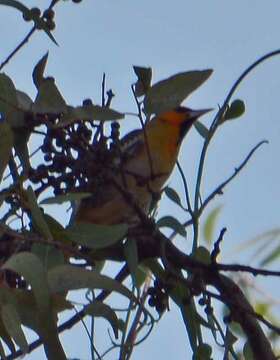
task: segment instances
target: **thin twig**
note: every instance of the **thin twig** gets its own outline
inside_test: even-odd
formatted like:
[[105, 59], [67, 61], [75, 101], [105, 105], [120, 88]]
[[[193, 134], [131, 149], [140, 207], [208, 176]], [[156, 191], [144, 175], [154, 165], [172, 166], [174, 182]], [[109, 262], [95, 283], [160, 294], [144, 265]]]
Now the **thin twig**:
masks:
[[17, 53], [29, 40], [35, 31], [36, 29], [36, 27], [35, 24], [24, 38], [18, 45], [8, 56], [1, 64], [0, 67], [0, 71], [2, 71], [2, 70], [9, 62]]
[[263, 140], [253, 147], [253, 148], [239, 166], [235, 169], [234, 173], [230, 176], [215, 189], [205, 200], [201, 206], [199, 210], [199, 214], [203, 213], [202, 212], [212, 199], [217, 195], [223, 194], [222, 193], [223, 189], [235, 178], [246, 165], [258, 148], [265, 144], [269, 144], [267, 140]]

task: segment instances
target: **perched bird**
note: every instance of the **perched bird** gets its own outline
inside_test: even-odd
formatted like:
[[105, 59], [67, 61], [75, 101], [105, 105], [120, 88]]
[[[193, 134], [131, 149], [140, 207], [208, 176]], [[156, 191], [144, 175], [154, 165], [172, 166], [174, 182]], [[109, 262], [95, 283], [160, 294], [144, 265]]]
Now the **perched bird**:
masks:
[[115, 170], [110, 172], [111, 179], [106, 182], [91, 196], [82, 200], [77, 210], [75, 218], [75, 222], [87, 222], [106, 225], [125, 223], [132, 225], [138, 224], [139, 219], [132, 205], [124, 195], [125, 192], [129, 193], [133, 198], [139, 207], [146, 213], [148, 213], [154, 195], [159, 194], [168, 178], [171, 174], [176, 162], [181, 144], [183, 139], [195, 121], [212, 109], [196, 110], [192, 110], [189, 108], [180, 106], [175, 109], [163, 113], [156, 116], [146, 123], [144, 129], [134, 130], [123, 138], [120, 142], [119, 146], [121, 155], [115, 162]]

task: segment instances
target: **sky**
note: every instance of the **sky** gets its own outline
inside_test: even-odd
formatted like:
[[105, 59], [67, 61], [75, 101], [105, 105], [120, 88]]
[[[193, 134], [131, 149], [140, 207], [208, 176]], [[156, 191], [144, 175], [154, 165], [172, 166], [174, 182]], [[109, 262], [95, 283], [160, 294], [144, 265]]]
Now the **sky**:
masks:
[[[68, 104], [79, 105], [86, 98], [92, 98], [95, 103], [100, 103], [102, 73], [106, 74], [108, 88], [112, 88], [116, 95], [112, 104], [113, 109], [126, 112], [135, 112], [136, 108], [130, 88], [135, 79], [132, 65], [153, 67], [153, 83], [181, 71], [212, 68], [214, 72], [209, 80], [183, 104], [197, 109], [212, 107], [217, 111], [231, 87], [243, 70], [262, 55], [279, 47], [279, 17], [280, 5], [278, 0], [262, 1], [237, 0], [233, 2], [219, 0], [205, 1], [175, 0], [171, 1], [84, 0], [79, 5], [63, 1], [56, 8], [56, 28], [53, 34], [60, 46], [53, 45], [43, 32], [38, 32], [3, 70], [14, 80], [17, 88], [34, 97], [35, 91], [31, 75], [34, 66], [45, 52], [50, 51], [46, 73], [54, 77]], [[224, 124], [210, 146], [206, 164], [202, 196], [206, 196], [227, 177], [233, 173], [236, 168], [259, 141], [267, 139], [270, 143], [260, 148], [243, 171], [226, 189], [223, 196], [216, 198], [206, 211], [203, 222], [213, 207], [222, 206], [215, 234], [216, 238], [221, 228], [226, 226], [228, 230], [222, 248], [222, 261], [231, 262], [254, 263], [250, 254], [236, 251], [236, 247], [264, 232], [279, 227], [279, 152], [280, 122], [278, 109], [280, 88], [280, 57], [275, 57], [255, 69], [244, 81], [233, 97], [243, 99], [246, 105], [246, 112], [241, 118]], [[135, 349], [133, 360], [140, 360], [146, 357], [168, 359], [176, 355], [176, 359], [191, 359], [184, 327], [176, 307], [172, 305], [170, 312], [166, 313], [147, 341]], [[1, 6], [0, 11], [0, 63], [11, 52], [29, 30], [30, 23], [24, 22], [17, 11]], [[180, 161], [193, 191], [195, 183], [195, 175], [202, 143], [200, 135], [193, 129], [188, 135], [180, 153]], [[89, 348], [87, 339], [81, 328], [62, 336], [69, 358], [89, 359]], [[186, 215], [167, 199], [163, 199], [160, 205], [159, 216], [167, 215], [171, 212], [183, 221]], [[122, 121], [122, 133], [140, 126], [134, 118], [128, 117]], [[175, 171], [168, 184], [184, 194], [179, 175]], [[97, 336], [97, 343], [107, 339], [107, 324], [101, 323], [101, 331]], [[35, 5], [43, 9], [48, 5], [47, 1], [28, 1], [22, 2], [31, 7]], [[276, 281], [261, 283], [261, 287], [274, 294]], [[216, 111], [202, 118], [204, 125], [209, 125]], [[55, 216], [65, 224], [63, 212], [55, 209]], [[42, 352], [34, 352], [28, 359], [43, 358]], [[180, 245], [188, 247], [186, 240], [180, 239]]]

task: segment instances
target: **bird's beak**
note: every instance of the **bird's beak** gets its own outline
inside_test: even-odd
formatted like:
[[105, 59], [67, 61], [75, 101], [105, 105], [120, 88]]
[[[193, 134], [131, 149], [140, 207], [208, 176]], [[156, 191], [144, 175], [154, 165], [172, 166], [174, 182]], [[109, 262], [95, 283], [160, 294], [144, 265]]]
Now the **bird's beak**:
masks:
[[191, 118], [195, 119], [195, 120], [207, 113], [214, 110], [213, 108], [207, 108], [209, 109], [195, 110], [191, 110], [189, 114]]

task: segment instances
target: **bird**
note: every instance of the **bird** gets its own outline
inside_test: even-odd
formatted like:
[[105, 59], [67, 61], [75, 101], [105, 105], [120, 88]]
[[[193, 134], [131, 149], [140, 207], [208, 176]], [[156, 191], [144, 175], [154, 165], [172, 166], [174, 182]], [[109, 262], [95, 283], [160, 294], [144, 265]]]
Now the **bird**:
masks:
[[187, 107], [180, 106], [171, 110], [160, 113], [147, 122], [142, 129], [134, 130], [123, 137], [119, 143], [119, 148], [121, 155], [114, 162], [114, 170], [110, 170], [111, 181], [104, 182], [92, 195], [82, 200], [77, 208], [75, 216], [75, 222], [79, 223], [83, 222], [104, 225], [112, 225], [125, 223], [131, 226], [137, 225], [140, 221], [139, 216], [131, 202], [125, 194], [128, 194], [142, 211], [146, 214], [148, 214], [156, 194], [160, 194], [166, 182], [170, 176], [176, 163], [181, 145], [183, 140], [197, 119], [213, 109], [193, 110]]

